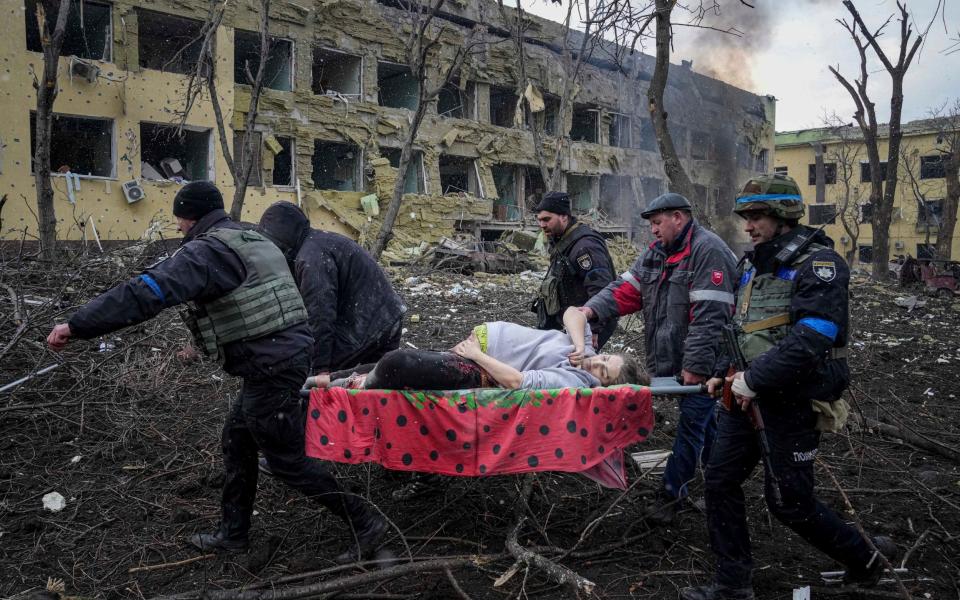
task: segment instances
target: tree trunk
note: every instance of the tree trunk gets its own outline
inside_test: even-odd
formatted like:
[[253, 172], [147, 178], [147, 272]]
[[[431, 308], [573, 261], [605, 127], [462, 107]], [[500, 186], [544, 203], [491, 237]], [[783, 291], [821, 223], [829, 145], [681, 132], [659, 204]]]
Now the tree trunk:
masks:
[[900, 155], [900, 148], [902, 137], [901, 120], [903, 101], [903, 72], [895, 71], [892, 76], [891, 110], [889, 124], [888, 155], [886, 170], [886, 179], [884, 187], [880, 211], [874, 211], [877, 218], [874, 225], [873, 238], [873, 258], [872, 263], [873, 279], [882, 280], [888, 278], [890, 251], [889, 244], [889, 227], [892, 220], [892, 214], [898, 178]]
[[942, 159], [944, 163], [946, 184], [946, 196], [943, 201], [940, 228], [938, 232], [936, 251], [939, 257], [948, 260], [952, 260], [952, 243], [957, 217], [958, 202], [960, 204], [960, 153], [957, 147], [948, 155], [943, 155]]
[[34, 140], [35, 138], [34, 172], [37, 197], [38, 223], [42, 255], [46, 259], [51, 260], [55, 258], [57, 235], [54, 195], [51, 179], [51, 139], [53, 114], [53, 108], [58, 92], [58, 72], [59, 60], [69, 9], [70, 0], [60, 0], [55, 28], [51, 36], [48, 30], [42, 2], [37, 3], [37, 17], [43, 52], [43, 72], [41, 80], [34, 82], [37, 93]]
[[670, 18], [675, 2], [671, 0], [656, 0], [656, 59], [654, 72], [647, 94], [651, 119], [655, 132], [659, 149], [669, 183], [669, 190], [683, 195], [690, 200], [694, 207], [694, 214], [703, 225], [710, 227], [710, 222], [704, 206], [700, 205], [695, 197], [693, 185], [678, 156], [668, 129], [667, 113], [663, 101], [669, 70], [671, 34]]

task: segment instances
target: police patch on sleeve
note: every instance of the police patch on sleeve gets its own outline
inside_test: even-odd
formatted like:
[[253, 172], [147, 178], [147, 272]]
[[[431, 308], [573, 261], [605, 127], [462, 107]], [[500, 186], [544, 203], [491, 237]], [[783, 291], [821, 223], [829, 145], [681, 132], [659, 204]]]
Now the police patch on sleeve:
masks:
[[826, 282], [829, 282], [835, 279], [837, 270], [836, 269], [836, 265], [834, 261], [813, 261], [812, 266], [814, 274], [820, 279]]
[[577, 264], [584, 270], [589, 270], [592, 266], [592, 260], [589, 254], [585, 253], [577, 257], [576, 260]]

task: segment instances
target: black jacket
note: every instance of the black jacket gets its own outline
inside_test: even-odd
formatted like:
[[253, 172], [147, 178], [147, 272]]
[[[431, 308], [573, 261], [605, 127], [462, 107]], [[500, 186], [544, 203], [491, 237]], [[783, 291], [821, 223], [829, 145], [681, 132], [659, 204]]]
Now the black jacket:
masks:
[[[848, 336], [849, 319], [848, 304], [849, 267], [833, 249], [833, 241], [821, 231], [817, 233], [812, 242], [829, 247], [814, 253], [797, 267], [794, 291], [789, 310], [792, 326], [788, 335], [773, 348], [754, 359], [745, 374], [747, 385], [763, 399], [773, 399], [764, 406], [776, 405], [776, 401], [836, 400], [849, 384], [849, 371], [846, 358], [832, 359], [828, 357], [832, 349], [845, 347]], [[745, 255], [756, 268], [756, 275], [772, 272], [780, 266], [773, 258], [795, 236], [808, 228], [802, 226], [761, 245]], [[825, 322], [827, 327], [818, 327]]]
[[[88, 339], [148, 320], [167, 308], [191, 301], [202, 304], [224, 296], [240, 285], [247, 276], [239, 256], [220, 241], [211, 237], [199, 237], [204, 232], [219, 228], [240, 228], [223, 210], [216, 210], [202, 217], [185, 237], [181, 246], [172, 256], [149, 268], [142, 274], [118, 285], [93, 299], [75, 313], [69, 321], [72, 334], [80, 339]], [[309, 352], [312, 340], [307, 323], [303, 323], [253, 340], [229, 343], [223, 347], [224, 371], [237, 376], [255, 378], [269, 377], [294, 357], [302, 357]]]
[[378, 343], [381, 336], [396, 326], [406, 311], [405, 306], [381, 268], [371, 256], [353, 240], [339, 234], [311, 229], [307, 218], [294, 204], [279, 201], [267, 209], [261, 221], [261, 231], [273, 240], [285, 253], [307, 309], [309, 323], [314, 339], [312, 359], [312, 372], [328, 371], [349, 366], [344, 361]]

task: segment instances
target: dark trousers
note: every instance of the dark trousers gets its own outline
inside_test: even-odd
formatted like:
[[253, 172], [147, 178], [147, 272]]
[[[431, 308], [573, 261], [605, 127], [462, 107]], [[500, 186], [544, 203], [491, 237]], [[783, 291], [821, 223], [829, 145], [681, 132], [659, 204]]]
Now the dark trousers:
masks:
[[222, 527], [228, 538], [241, 539], [247, 536], [257, 488], [258, 470], [258, 449], [263, 453], [275, 476], [288, 485], [304, 493], [339, 516], [346, 518], [348, 508], [357, 502], [351, 497], [342, 498], [341, 489], [333, 475], [318, 461], [306, 457], [304, 447], [304, 414], [300, 404], [299, 391], [307, 375], [308, 365], [304, 362], [278, 370], [268, 379], [245, 378], [239, 396], [234, 403], [224, 425], [222, 436], [225, 476], [222, 500]]
[[394, 324], [386, 329], [369, 345], [343, 357], [334, 357], [334, 363], [330, 368], [331, 372], [343, 370], [369, 363], [375, 363], [390, 351], [398, 349], [401, 341], [403, 320], [402, 315]]
[[440, 352], [421, 350], [404, 349], [389, 352], [376, 363], [360, 365], [355, 368], [331, 374], [331, 379], [346, 377], [353, 373], [368, 373], [363, 387], [369, 389], [406, 389], [429, 390], [459, 389], [483, 387], [486, 378], [485, 373], [475, 362], [451, 352]]
[[679, 418], [672, 453], [667, 462], [663, 476], [663, 488], [673, 498], [687, 498], [687, 483], [696, 476], [698, 466], [708, 464], [710, 452], [716, 436], [716, 399], [703, 393], [679, 397]]
[[[813, 463], [817, 452], [820, 435], [814, 428], [816, 418], [808, 401], [781, 411], [766, 410], [761, 406], [772, 455], [772, 468], [779, 480], [783, 503], [780, 507], [772, 501], [770, 474], [765, 470], [765, 497], [770, 511], [779, 520], [823, 553], [852, 569], [862, 569], [870, 559], [871, 551], [856, 529], [842, 520], [815, 497]], [[752, 559], [742, 486], [762, 457], [757, 435], [746, 415], [739, 410], [729, 411], [721, 409], [719, 413], [718, 433], [705, 474], [707, 518], [711, 547], [717, 558], [717, 582], [732, 587], [745, 587], [751, 584]]]

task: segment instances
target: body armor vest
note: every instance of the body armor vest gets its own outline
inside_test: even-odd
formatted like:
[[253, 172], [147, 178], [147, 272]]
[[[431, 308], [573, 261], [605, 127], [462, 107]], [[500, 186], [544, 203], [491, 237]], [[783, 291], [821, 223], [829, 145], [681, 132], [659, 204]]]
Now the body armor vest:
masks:
[[738, 341], [745, 358], [749, 364], [758, 356], [771, 349], [787, 336], [792, 325], [789, 312], [799, 266], [815, 253], [828, 247], [813, 242], [789, 265], [781, 265], [773, 272], [756, 276], [754, 267], [748, 260], [744, 260], [741, 267], [734, 322], [738, 327]]
[[274, 244], [255, 231], [232, 229], [216, 229], [203, 234], [220, 240], [239, 256], [246, 271], [246, 278], [241, 285], [226, 295], [210, 302], [188, 306], [184, 319], [194, 336], [197, 346], [207, 354], [219, 358], [221, 348], [228, 343], [255, 339], [306, 321], [307, 315], [301, 296], [282, 253]]
[[538, 296], [545, 315], [552, 316], [559, 316], [568, 306], [582, 306], [589, 298], [585, 290], [577, 279], [578, 269], [566, 254], [570, 248], [583, 237], [593, 236], [599, 239], [611, 266], [613, 263], [602, 237], [596, 232], [577, 221], [565, 233], [559, 242], [550, 249], [551, 263], [539, 290]]

